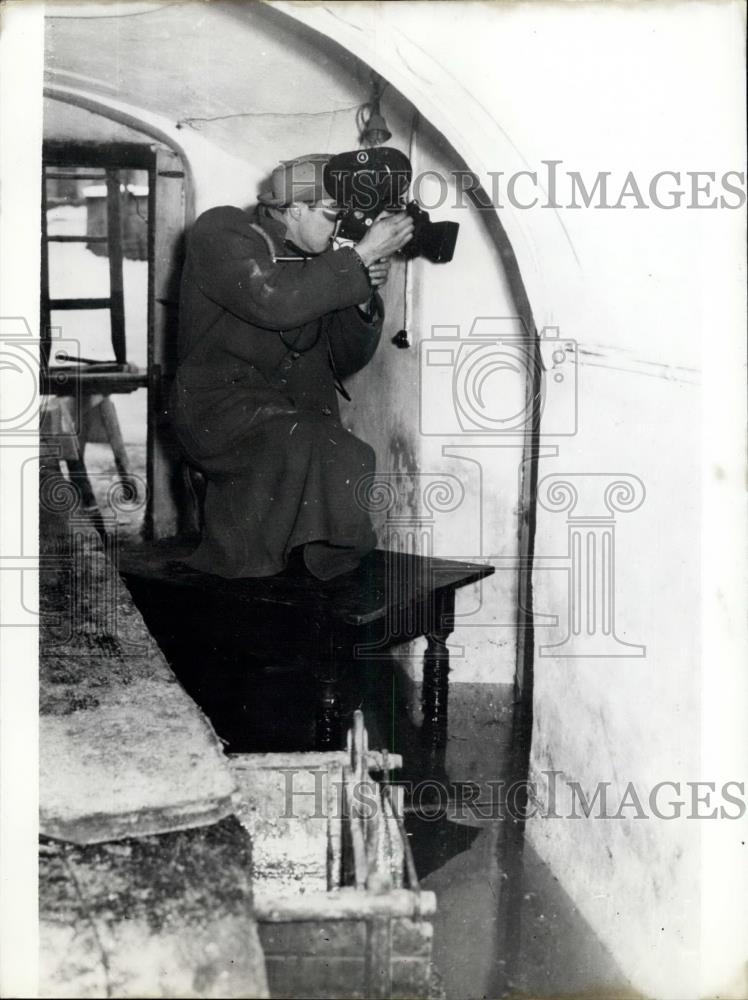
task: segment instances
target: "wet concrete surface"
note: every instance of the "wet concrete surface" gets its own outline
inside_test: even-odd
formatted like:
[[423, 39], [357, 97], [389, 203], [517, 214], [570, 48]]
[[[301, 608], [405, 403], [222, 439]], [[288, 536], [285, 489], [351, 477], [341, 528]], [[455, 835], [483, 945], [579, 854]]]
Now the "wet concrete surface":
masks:
[[39, 860], [39, 996], [78, 998], [159, 996], [226, 997], [268, 997], [264, 960], [252, 911], [252, 889], [248, 875], [251, 864], [249, 839], [234, 816], [210, 826], [84, 846], [42, 838]]

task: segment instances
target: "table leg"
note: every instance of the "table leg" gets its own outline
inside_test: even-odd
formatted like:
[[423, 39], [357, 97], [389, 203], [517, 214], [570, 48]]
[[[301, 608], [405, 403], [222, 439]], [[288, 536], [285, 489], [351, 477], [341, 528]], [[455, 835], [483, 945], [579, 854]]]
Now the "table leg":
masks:
[[319, 638], [318, 649], [326, 650], [327, 655], [317, 662], [315, 668], [316, 690], [315, 742], [315, 750], [337, 750], [342, 748], [340, 716], [340, 692], [339, 688], [340, 672], [337, 647], [334, 631], [328, 624], [327, 628], [315, 629]]
[[82, 509], [91, 519], [95, 529], [102, 539], [106, 537], [106, 527], [91, 484], [83, 458], [68, 458], [66, 462], [70, 480], [76, 488], [81, 499]]
[[102, 396], [98, 405], [101, 419], [109, 441], [123, 491], [123, 498], [126, 503], [135, 503], [138, 499], [137, 481], [133, 476], [130, 469], [130, 465], [113, 401], [107, 396]]
[[434, 594], [435, 605], [431, 624], [426, 632], [427, 645], [424, 656], [423, 682], [422, 687], [423, 737], [434, 765], [443, 769], [443, 761], [448, 732], [448, 693], [449, 653], [446, 642], [454, 627], [454, 590], [445, 589]]
[[321, 677], [318, 673], [317, 682], [315, 734], [315, 749], [322, 751], [331, 750], [337, 750], [341, 748], [340, 720], [340, 702], [337, 678]]

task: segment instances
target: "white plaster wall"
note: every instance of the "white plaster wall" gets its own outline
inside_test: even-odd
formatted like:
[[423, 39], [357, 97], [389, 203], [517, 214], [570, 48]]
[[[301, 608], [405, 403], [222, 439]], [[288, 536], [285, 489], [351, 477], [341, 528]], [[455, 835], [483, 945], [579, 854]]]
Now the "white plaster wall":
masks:
[[[646, 788], [663, 779], [723, 780], [744, 775], [745, 739], [734, 700], [745, 710], [747, 687], [734, 657], [745, 634], [740, 598], [746, 583], [729, 569], [730, 551], [744, 553], [744, 470], [743, 219], [737, 213], [691, 210], [504, 210], [503, 214], [539, 327], [555, 325], [586, 352], [579, 374], [580, 428], [575, 438], [555, 438], [547, 416], [540, 472], [624, 473], [640, 477], [648, 492], [640, 509], [617, 515], [616, 624], [619, 636], [647, 648], [639, 659], [537, 657], [533, 774], [554, 767], [592, 792], [598, 779]], [[418, 4], [320, 6], [304, 12], [287, 3], [283, 9], [361, 51], [441, 129], [490, 190], [489, 171], [542, 170], [542, 160], [557, 159], [591, 179], [605, 169], [622, 181], [629, 169], [646, 180], [659, 170], [741, 170], [742, 161], [744, 13], [738, 3], [681, 4], [439, 4], [425, 21]], [[744, 995], [745, 915], [740, 825], [691, 820], [681, 823], [656, 820], [530, 821], [528, 836], [635, 984], [648, 996]], [[564, 573], [545, 564], [567, 553], [566, 515], [539, 511], [536, 609], [563, 618], [568, 603]], [[560, 640], [563, 628], [540, 625], [537, 644]], [[373, 24], [386, 25], [389, 47], [373, 36]], [[734, 584], [731, 599], [716, 572]], [[693, 382], [694, 368], [702, 369], [703, 388]], [[729, 763], [728, 744], [743, 752]]]
[[[531, 779], [537, 783], [543, 808], [528, 824], [528, 837], [571, 893], [581, 911], [634, 982], [650, 996], [691, 996], [699, 978], [701, 829], [699, 820], [666, 820], [653, 816], [647, 795], [661, 781], [683, 782], [700, 779], [701, 606], [700, 523], [699, 386], [666, 378], [655, 369], [645, 374], [582, 366], [579, 387], [586, 410], [594, 409], [594, 418], [584, 423], [572, 447], [541, 461], [541, 478], [558, 472], [579, 487], [578, 513], [600, 514], [603, 486], [621, 474], [638, 477], [647, 490], [640, 508], [615, 515], [615, 631], [620, 641], [644, 646], [642, 657], [627, 658], [634, 650], [622, 645], [613, 654], [563, 658], [541, 647], [562, 642], [569, 635], [569, 558], [566, 534], [567, 516], [540, 508], [536, 543], [535, 610], [557, 616], [560, 624], [535, 627], [535, 700]], [[608, 782], [609, 814], [615, 814], [630, 781], [634, 784], [648, 818], [636, 818], [636, 808], [627, 808], [619, 819], [546, 818], [548, 775], [554, 769], [560, 785], [576, 780], [590, 797], [599, 783]], [[605, 651], [599, 619], [581, 654]], [[660, 811], [667, 815], [675, 792], [667, 787], [662, 794]], [[560, 791], [558, 812], [568, 817], [570, 799]]]

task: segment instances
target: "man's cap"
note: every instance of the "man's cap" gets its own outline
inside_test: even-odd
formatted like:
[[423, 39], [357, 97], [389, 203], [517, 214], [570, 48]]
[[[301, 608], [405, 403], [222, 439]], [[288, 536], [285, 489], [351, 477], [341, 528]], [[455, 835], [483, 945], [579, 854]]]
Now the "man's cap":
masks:
[[258, 197], [259, 203], [268, 206], [280, 207], [296, 202], [313, 203], [331, 197], [325, 190], [323, 179], [324, 168], [330, 159], [329, 154], [309, 154], [295, 159], [281, 162], [272, 172], [267, 189], [261, 192]]

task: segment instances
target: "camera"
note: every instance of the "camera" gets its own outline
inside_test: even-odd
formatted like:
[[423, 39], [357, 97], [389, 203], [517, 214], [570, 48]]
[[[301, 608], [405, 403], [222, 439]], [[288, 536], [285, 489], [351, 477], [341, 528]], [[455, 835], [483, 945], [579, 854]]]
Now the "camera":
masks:
[[[432, 338], [421, 342], [421, 433], [425, 435], [523, 435], [530, 425], [535, 407], [540, 407], [542, 431], [543, 436], [572, 436], [578, 428], [577, 345], [574, 340], [560, 337], [557, 327], [544, 327], [537, 342], [538, 352], [522, 320], [517, 317], [476, 317], [467, 336], [460, 337], [460, 327], [446, 326], [432, 327]], [[533, 387], [538, 381], [541, 387], [538, 399], [533, 399]]]
[[377, 147], [373, 149], [348, 152], [332, 156], [325, 166], [323, 176], [324, 189], [343, 207], [336, 234], [339, 238], [357, 242], [364, 236], [376, 217], [383, 211], [406, 212], [414, 222], [414, 233], [412, 238], [399, 253], [408, 260], [421, 256], [434, 263], [450, 262], [453, 258], [459, 227], [455, 222], [431, 222], [429, 214], [414, 201], [407, 200], [412, 174], [411, 163], [405, 154], [391, 147]]

